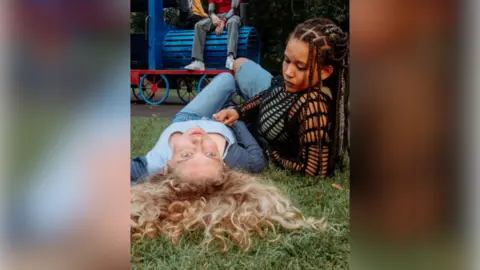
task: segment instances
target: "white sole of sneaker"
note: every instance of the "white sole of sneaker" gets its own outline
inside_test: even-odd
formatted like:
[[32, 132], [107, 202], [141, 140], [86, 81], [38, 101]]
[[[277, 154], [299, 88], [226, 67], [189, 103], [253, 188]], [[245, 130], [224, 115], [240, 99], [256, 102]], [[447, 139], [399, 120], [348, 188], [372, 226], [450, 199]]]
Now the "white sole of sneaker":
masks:
[[194, 71], [204, 71], [205, 69], [206, 68], [201, 69], [191, 68], [184, 68], [185, 70]]

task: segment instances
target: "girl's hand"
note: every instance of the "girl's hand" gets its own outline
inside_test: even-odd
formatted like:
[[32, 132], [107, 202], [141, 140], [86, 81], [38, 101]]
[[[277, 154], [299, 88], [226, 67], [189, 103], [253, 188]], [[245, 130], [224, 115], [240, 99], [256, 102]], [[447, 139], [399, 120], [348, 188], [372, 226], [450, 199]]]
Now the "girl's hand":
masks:
[[220, 18], [214, 14], [212, 14], [211, 17], [212, 23], [216, 26], [218, 26], [219, 22], [220, 22]]
[[228, 126], [230, 126], [236, 122], [239, 118], [239, 116], [238, 112], [234, 109], [225, 109], [223, 110], [222, 110], [213, 115], [213, 118], [217, 121], [221, 122]]
[[215, 32], [217, 36], [221, 34], [224, 31], [225, 23], [223, 20], [220, 20], [215, 29]]

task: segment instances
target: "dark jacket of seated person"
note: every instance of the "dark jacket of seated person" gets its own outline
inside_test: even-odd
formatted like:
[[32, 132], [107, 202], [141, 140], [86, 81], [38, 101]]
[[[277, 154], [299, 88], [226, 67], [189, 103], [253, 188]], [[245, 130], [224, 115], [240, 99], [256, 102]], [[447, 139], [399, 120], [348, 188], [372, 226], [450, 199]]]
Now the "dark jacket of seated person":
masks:
[[204, 10], [202, 5], [201, 0], [178, 0], [179, 5], [180, 17], [180, 27], [184, 29], [193, 29], [196, 23], [203, 19], [208, 18], [208, 14]]

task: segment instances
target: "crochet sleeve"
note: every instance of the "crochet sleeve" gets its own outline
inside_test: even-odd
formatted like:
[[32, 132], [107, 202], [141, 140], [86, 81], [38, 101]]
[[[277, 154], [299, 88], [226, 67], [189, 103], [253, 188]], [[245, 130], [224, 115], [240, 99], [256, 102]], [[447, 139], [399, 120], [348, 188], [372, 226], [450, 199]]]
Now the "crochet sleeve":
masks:
[[305, 104], [297, 110], [301, 110], [298, 119], [299, 129], [300, 151], [295, 159], [291, 159], [283, 157], [276, 151], [272, 151], [271, 155], [274, 160], [279, 163], [285, 168], [308, 175], [313, 176], [320, 175], [326, 177], [328, 161], [328, 145], [321, 145], [320, 142], [329, 140], [327, 132], [328, 123], [327, 122], [327, 104], [325, 98], [320, 95], [320, 101], [317, 93], [310, 93], [312, 98], [306, 102], [306, 96], [300, 98]]
[[240, 105], [235, 107], [234, 109], [236, 110], [239, 115], [239, 119], [244, 121], [247, 122], [251, 122], [259, 113], [259, 108], [261, 103], [261, 99], [267, 90], [265, 90], [251, 98], [251, 99]]

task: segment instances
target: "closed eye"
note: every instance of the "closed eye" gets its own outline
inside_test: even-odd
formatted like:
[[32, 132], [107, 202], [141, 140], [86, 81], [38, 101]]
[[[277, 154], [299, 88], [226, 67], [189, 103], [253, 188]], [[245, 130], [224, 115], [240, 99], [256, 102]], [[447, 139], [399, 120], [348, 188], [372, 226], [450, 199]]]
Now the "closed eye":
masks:
[[[296, 68], [300, 71], [306, 71], [307, 69], [307, 67], [301, 66], [300, 67], [297, 63]], [[284, 56], [284, 61], [286, 64], [290, 64], [291, 62], [290, 58], [289, 60], [287, 56]]]
[[301, 71], [305, 71], [307, 68], [306, 67], [302, 67], [297, 65], [297, 69]]

